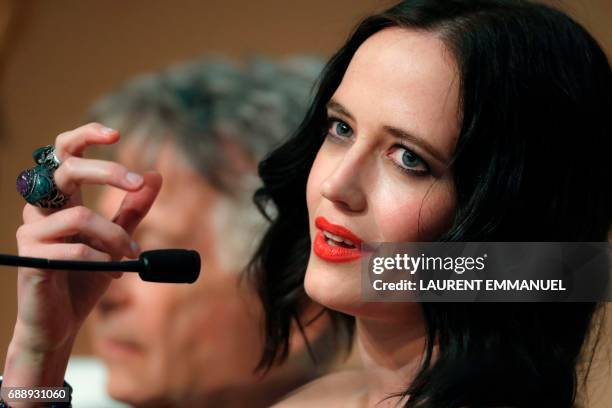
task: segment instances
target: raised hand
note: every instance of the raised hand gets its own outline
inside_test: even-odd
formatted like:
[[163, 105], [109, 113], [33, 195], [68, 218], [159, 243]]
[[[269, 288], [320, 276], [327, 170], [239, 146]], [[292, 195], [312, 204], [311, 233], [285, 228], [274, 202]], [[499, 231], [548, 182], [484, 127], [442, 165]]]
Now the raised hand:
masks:
[[[133, 241], [130, 235], [148, 211], [161, 187], [161, 175], [151, 172], [140, 175], [115, 162], [82, 158], [82, 154], [90, 145], [113, 144], [119, 140], [119, 133], [95, 122], [59, 135], [55, 143], [55, 152], [61, 163], [54, 175], [57, 188], [70, 197], [66, 206], [59, 210], [46, 210], [27, 204], [23, 212], [23, 224], [17, 231], [19, 255], [56, 259], [103, 261], [125, 257], [136, 258], [139, 253], [138, 245]], [[74, 339], [82, 323], [113, 279], [120, 277], [121, 273], [86, 273], [78, 271], [54, 271], [25, 268], [20, 268], [18, 274], [18, 313], [14, 332], [7, 356], [3, 386], [25, 386], [60, 385]], [[109, 220], [82, 205], [81, 188], [83, 184], [109, 185], [125, 190], [127, 194], [115, 217]]]

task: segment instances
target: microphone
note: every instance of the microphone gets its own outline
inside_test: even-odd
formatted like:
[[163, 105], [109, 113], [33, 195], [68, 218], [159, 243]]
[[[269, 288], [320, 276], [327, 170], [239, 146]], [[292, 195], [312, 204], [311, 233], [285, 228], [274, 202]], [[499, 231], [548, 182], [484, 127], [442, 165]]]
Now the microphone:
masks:
[[142, 252], [138, 260], [116, 261], [107, 262], [91, 261], [53, 260], [49, 259], [0, 254], [0, 265], [18, 266], [41, 269], [52, 269], [84, 271], [112, 271], [137, 272], [142, 280], [151, 282], [172, 283], [193, 283], [198, 279], [201, 265], [200, 254], [196, 250], [176, 249], [162, 249]]

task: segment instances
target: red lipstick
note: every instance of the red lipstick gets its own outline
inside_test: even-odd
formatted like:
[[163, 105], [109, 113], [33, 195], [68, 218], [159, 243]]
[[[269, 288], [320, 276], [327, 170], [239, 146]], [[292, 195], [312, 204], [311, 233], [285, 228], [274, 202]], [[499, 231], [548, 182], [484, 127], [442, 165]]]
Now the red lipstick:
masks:
[[361, 246], [362, 240], [352, 232], [345, 227], [331, 223], [322, 217], [315, 218], [315, 225], [318, 229], [313, 244], [313, 250], [316, 255], [324, 260], [331, 262], [348, 262], [361, 258]]

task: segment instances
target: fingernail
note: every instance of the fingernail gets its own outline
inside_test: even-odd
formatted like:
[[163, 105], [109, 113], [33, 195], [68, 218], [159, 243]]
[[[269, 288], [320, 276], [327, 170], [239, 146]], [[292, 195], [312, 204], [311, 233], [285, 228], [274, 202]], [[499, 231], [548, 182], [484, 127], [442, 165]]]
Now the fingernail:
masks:
[[130, 248], [135, 256], [137, 256], [140, 254], [140, 250], [139, 246], [135, 241], [131, 241], [130, 244]]
[[133, 185], [136, 186], [140, 185], [143, 181], [143, 180], [142, 176], [136, 173], [132, 172], [128, 172], [126, 176], [126, 179], [128, 183]]
[[117, 131], [113, 129], [108, 127], [102, 127], [101, 132], [106, 135], [108, 135], [116, 132]]

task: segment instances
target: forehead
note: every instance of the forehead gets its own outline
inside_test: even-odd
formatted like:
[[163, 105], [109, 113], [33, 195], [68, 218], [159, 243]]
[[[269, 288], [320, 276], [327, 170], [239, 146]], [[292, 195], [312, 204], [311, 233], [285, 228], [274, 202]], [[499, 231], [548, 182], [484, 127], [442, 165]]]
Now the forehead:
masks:
[[432, 32], [393, 27], [385, 29], [371, 36], [357, 50], [334, 97], [339, 98], [339, 102], [357, 112], [351, 113], [366, 113], [368, 118], [384, 121], [386, 125], [396, 126], [426, 137], [454, 134], [458, 132], [458, 121], [459, 78], [455, 60], [451, 53], [436, 33]]
[[143, 171], [154, 168], [159, 170], [160, 167], [176, 167], [190, 169], [191, 167], [185, 155], [178, 146], [173, 137], [154, 137], [137, 131], [128, 135], [120, 142], [116, 151], [116, 156], [119, 161], [124, 164], [135, 170]]
[[162, 175], [163, 179], [162, 187], [156, 202], [163, 203], [171, 201], [184, 204], [186, 200], [195, 199], [202, 200], [201, 196], [212, 197], [216, 191], [200, 173], [192, 167], [184, 154], [171, 139], [160, 140], [150, 144], [139, 143], [143, 140], [136, 135], [125, 140], [117, 151], [118, 161], [132, 170], [143, 172], [150, 170], [156, 170]]

